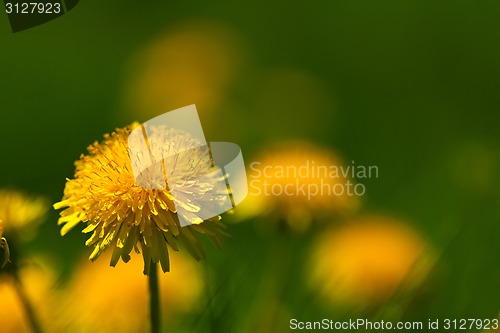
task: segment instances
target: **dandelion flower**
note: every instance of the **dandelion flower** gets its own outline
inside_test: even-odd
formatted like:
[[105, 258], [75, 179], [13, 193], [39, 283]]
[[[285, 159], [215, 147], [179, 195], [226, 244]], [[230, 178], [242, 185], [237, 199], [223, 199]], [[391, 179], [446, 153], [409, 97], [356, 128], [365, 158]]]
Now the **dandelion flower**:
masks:
[[285, 222], [288, 228], [295, 231], [304, 231], [309, 227], [313, 217], [318, 220], [338, 216], [348, 215], [355, 211], [359, 204], [359, 197], [349, 194], [346, 187], [354, 185], [352, 180], [342, 174], [331, 171], [342, 166], [341, 160], [331, 151], [306, 142], [284, 142], [262, 152], [254, 159], [249, 172], [249, 194], [246, 200], [239, 208], [238, 214], [243, 217], [261, 214], [273, 214], [274, 220]]
[[8, 189], [0, 189], [0, 218], [6, 221], [6, 230], [8, 234], [17, 234], [15, 235], [27, 239], [33, 236], [34, 229], [38, 224], [42, 222], [48, 210], [48, 203], [45, 198], [39, 197], [30, 197], [21, 192]]
[[165, 34], [159, 35], [135, 55], [129, 66], [129, 79], [125, 89], [125, 105], [130, 106], [136, 116], [139, 113], [149, 118], [159, 115], [157, 110], [168, 110], [193, 103], [199, 106], [199, 109], [212, 113], [222, 104], [226, 93], [243, 57], [239, 37], [231, 29], [226, 26], [211, 22], [192, 22], [182, 24], [174, 27]]
[[327, 231], [318, 241], [310, 260], [311, 268], [308, 272], [311, 284], [327, 301], [338, 302], [364, 306], [380, 304], [387, 300], [403, 283], [410, 288], [417, 285], [422, 281], [428, 271], [431, 262], [427, 259], [429, 251], [422, 237], [410, 227], [396, 220], [385, 217], [361, 217], [340, 228]]
[[[55, 209], [65, 208], [60, 214], [58, 224], [63, 226], [60, 233], [64, 235], [81, 222], [85, 224], [84, 233], [93, 233], [85, 245], [95, 247], [89, 259], [95, 261], [107, 248], [113, 248], [110, 264], [115, 267], [120, 258], [125, 262], [129, 262], [131, 250], [142, 251], [144, 262], [144, 274], [148, 275], [151, 263], [155, 264], [160, 262], [164, 272], [169, 271], [169, 259], [167, 243], [174, 251], [178, 251], [178, 242], [182, 243], [196, 260], [201, 260], [205, 255], [195, 231], [204, 234], [219, 248], [222, 244], [222, 236], [227, 235], [224, 231], [225, 225], [220, 222], [220, 216], [202, 220], [200, 216], [206, 206], [200, 202], [188, 199], [188, 197], [202, 199], [207, 189], [207, 184], [197, 182], [200, 170], [212, 167], [209, 151], [187, 149], [181, 159], [172, 158], [164, 161], [167, 176], [180, 179], [169, 179], [169, 184], [178, 184], [174, 196], [169, 188], [163, 189], [149, 189], [139, 186], [135, 181], [128, 149], [128, 138], [131, 131], [140, 124], [135, 123], [130, 126], [105, 136], [101, 143], [97, 142], [88, 147], [88, 153], [75, 162], [76, 169], [74, 178], [67, 180], [62, 201], [53, 205]], [[155, 136], [167, 135], [170, 139], [168, 147], [185, 148], [197, 146], [196, 139], [177, 129], [157, 128], [149, 139], [154, 142]], [[185, 214], [181, 217], [190, 221], [190, 225], [181, 227], [177, 207], [182, 207]], [[197, 167], [193, 168], [192, 160], [197, 162]]]
[[47, 331], [56, 332], [61, 332], [56, 328], [59, 314], [55, 311], [57, 304], [54, 294], [54, 289], [58, 276], [55, 267], [49, 258], [37, 256], [31, 258], [20, 269], [18, 273], [18, 280], [9, 275], [3, 275], [0, 281], [0, 330], [4, 333], [34, 332], [30, 324], [26, 307], [21, 298], [19, 289], [31, 304], [36, 316], [42, 325]]

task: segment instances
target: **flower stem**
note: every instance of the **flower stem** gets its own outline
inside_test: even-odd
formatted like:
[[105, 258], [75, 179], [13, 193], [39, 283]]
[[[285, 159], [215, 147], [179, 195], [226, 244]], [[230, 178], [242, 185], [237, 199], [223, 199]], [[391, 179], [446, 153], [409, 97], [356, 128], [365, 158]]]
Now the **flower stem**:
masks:
[[159, 333], [161, 327], [160, 312], [161, 314], [160, 307], [159, 292], [158, 273], [157, 269], [158, 263], [151, 263], [151, 266], [149, 274], [149, 283], [150, 305], [150, 310], [151, 332], [154, 333]]
[[17, 275], [15, 275], [13, 280], [13, 284], [16, 291], [26, 314], [28, 320], [34, 333], [42, 333], [43, 331], [38, 321], [37, 317], [30, 301], [29, 300]]
[[20, 260], [18, 258], [20, 257], [17, 246], [16, 237], [9, 237], [10, 247], [10, 258], [9, 262], [5, 267], [5, 272], [10, 276], [12, 283], [14, 289], [20, 302], [33, 333], [42, 333], [43, 331], [35, 311], [29, 298], [25, 291], [24, 287], [19, 274], [20, 269], [19, 264]]

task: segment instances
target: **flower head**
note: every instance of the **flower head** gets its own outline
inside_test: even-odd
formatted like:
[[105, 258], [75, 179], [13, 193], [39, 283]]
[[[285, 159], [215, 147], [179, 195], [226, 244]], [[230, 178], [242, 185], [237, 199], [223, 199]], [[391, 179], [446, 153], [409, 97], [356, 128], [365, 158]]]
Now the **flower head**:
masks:
[[311, 258], [311, 268], [308, 272], [311, 284], [327, 301], [346, 303], [363, 306], [379, 304], [389, 299], [396, 290], [402, 291], [402, 285], [408, 290], [421, 283], [429, 269], [432, 258], [423, 238], [413, 229], [398, 221], [385, 217], [361, 217], [349, 222], [343, 227], [330, 230], [323, 234], [318, 241]]
[[[114, 267], [121, 257], [124, 262], [129, 262], [131, 250], [141, 248], [144, 260], [144, 274], [149, 274], [150, 264], [160, 262], [164, 272], [169, 270], [168, 246], [177, 251], [177, 241], [181, 242], [196, 260], [204, 258], [204, 252], [195, 232], [199, 232], [208, 236], [218, 247], [222, 245], [225, 225], [220, 222], [220, 215], [204, 220], [200, 217], [207, 206], [201, 203], [209, 185], [198, 181], [199, 172], [212, 166], [209, 151], [188, 149], [194, 146], [194, 138], [187, 133], [179, 130], [163, 128], [156, 128], [150, 139], [153, 143], [155, 136], [167, 136], [171, 147], [179, 148], [186, 147], [181, 158], [172, 158], [164, 160], [167, 177], [173, 177], [167, 184], [176, 184], [175, 193], [168, 188], [162, 189], [149, 189], [138, 185], [135, 180], [129, 154], [128, 139], [130, 132], [140, 124], [134, 124], [104, 137], [104, 141], [100, 143], [96, 142], [88, 148], [88, 155], [83, 155], [75, 163], [76, 169], [74, 178], [67, 181], [62, 201], [55, 204], [54, 209], [67, 208], [61, 212], [58, 224], [63, 225], [60, 234], [64, 235], [82, 221], [86, 226], [83, 233], [93, 233], [86, 243], [87, 246], [95, 246], [90, 258], [94, 262], [108, 247], [114, 247], [110, 263]], [[144, 170], [154, 175], [159, 173], [154, 168], [162, 166], [152, 164], [151, 170]], [[179, 213], [183, 220], [190, 221], [190, 225], [181, 228]], [[154, 182], [154, 176], [144, 178]]]
[[39, 197], [30, 197], [21, 192], [7, 189], [0, 189], [0, 219], [3, 219], [6, 223], [6, 229], [7, 233], [14, 233], [18, 236], [25, 238], [30, 238], [33, 234], [34, 228], [41, 222], [42, 222], [48, 210], [48, 204], [45, 198]]
[[165, 33], [152, 40], [132, 58], [129, 67], [129, 79], [126, 85], [124, 104], [132, 111], [132, 115], [138, 114], [151, 118], [158, 115], [158, 110], [171, 110], [179, 106], [194, 103], [207, 112], [214, 113], [224, 100], [227, 91], [231, 81], [239, 68], [241, 60], [245, 58], [242, 52], [241, 39], [229, 27], [213, 22], [192, 22], [173, 26]]
[[349, 214], [355, 210], [359, 204], [359, 197], [347, 194], [347, 186], [354, 186], [349, 176], [335, 171], [342, 167], [341, 160], [331, 151], [307, 142], [283, 142], [276, 146], [265, 150], [256, 157], [249, 173], [249, 195], [240, 208], [238, 214], [250, 216], [256, 214], [271, 214], [278, 222], [285, 222], [287, 227], [294, 231], [303, 231], [307, 229], [313, 219], [319, 220]]
[[38, 256], [32, 257], [21, 266], [17, 274], [18, 278], [9, 275], [3, 276], [0, 280], [0, 330], [4, 333], [32, 332], [33, 330], [27, 318], [25, 306], [19, 295], [20, 288], [33, 308], [35, 317], [39, 320], [42, 327], [51, 332], [62, 332], [57, 328], [59, 319], [59, 314], [54, 310], [59, 307], [56, 300], [54, 291], [59, 277], [59, 273], [56, 266], [51, 262], [50, 258]]

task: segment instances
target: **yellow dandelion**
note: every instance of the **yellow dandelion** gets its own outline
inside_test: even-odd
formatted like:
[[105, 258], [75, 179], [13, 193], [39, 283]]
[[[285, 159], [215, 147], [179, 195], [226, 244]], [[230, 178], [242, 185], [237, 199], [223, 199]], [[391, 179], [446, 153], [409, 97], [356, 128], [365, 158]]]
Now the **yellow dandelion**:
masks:
[[0, 268], [2, 268], [8, 263], [10, 255], [7, 241], [3, 236], [3, 232], [4, 228], [2, 219], [1, 221], [0, 219], [0, 252], [1, 250], [0, 257]]
[[169, 110], [194, 103], [204, 112], [213, 113], [224, 101], [226, 92], [243, 58], [241, 48], [241, 39], [229, 27], [213, 22], [191, 22], [172, 27], [164, 34], [159, 35], [136, 54], [128, 67], [130, 68], [124, 95], [127, 109], [133, 110], [133, 115], [140, 115], [150, 118], [158, 115], [159, 110]]
[[355, 211], [359, 204], [359, 196], [354, 193], [354, 182], [340, 171], [343, 165], [340, 159], [331, 151], [306, 142], [283, 142], [275, 147], [266, 150], [254, 158], [254, 162], [250, 163], [248, 174], [249, 180], [249, 195], [239, 208], [238, 214], [243, 217], [261, 214], [275, 214], [275, 220], [284, 222], [294, 231], [303, 231], [307, 229], [313, 219], [323, 219], [327, 217], [347, 215]]
[[[148, 328], [148, 280], [140, 273], [141, 263], [135, 257], [126, 265], [120, 265], [111, 269], [104, 260], [95, 263], [83, 262], [78, 266], [66, 289], [62, 289], [60, 303], [63, 305], [59, 314], [64, 324], [61, 330], [65, 332], [75, 331], [96, 332], [146, 332]], [[160, 281], [162, 285], [160, 295], [163, 312], [162, 317], [168, 327], [174, 326], [182, 315], [188, 313], [198, 305], [203, 285], [200, 268], [179, 252], [174, 252], [171, 256], [173, 268], [171, 272], [160, 277]], [[103, 255], [109, 258], [109, 253]]]
[[9, 234], [16, 234], [16, 236], [26, 238], [24, 239], [30, 238], [33, 234], [34, 229], [38, 224], [42, 222], [48, 210], [49, 205], [46, 199], [41, 197], [30, 197], [21, 192], [8, 189], [0, 189], [0, 218], [6, 222], [6, 232]]
[[20, 268], [17, 279], [12, 276], [3, 275], [0, 281], [0, 330], [4, 333], [8, 333], [33, 332], [33, 328], [30, 323], [31, 318], [26, 306], [26, 302], [30, 303], [29, 308], [40, 322], [41, 326], [51, 332], [60, 332], [56, 328], [56, 324], [58, 316], [56, 309], [56, 300], [54, 296], [54, 289], [57, 279], [57, 274], [53, 265], [50, 260], [44, 257], [36, 257], [30, 259], [27, 263]]
[[389, 299], [404, 283], [407, 288], [411, 288], [422, 282], [430, 266], [429, 251], [422, 237], [410, 227], [398, 221], [385, 217], [363, 217], [355, 220], [343, 227], [328, 231], [319, 239], [311, 258], [310, 280], [311, 286], [320, 293], [325, 300], [359, 305], [377, 305]]
[[23, 308], [16, 291], [13, 287], [11, 283], [4, 280], [0, 281], [0, 303], [1, 313], [0, 315], [2, 331], [7, 333], [12, 332], [31, 332], [31, 328]]
[[[135, 181], [128, 149], [128, 138], [131, 131], [140, 125], [136, 123], [109, 135], [105, 135], [101, 143], [96, 142], [88, 148], [88, 155], [83, 155], [75, 163], [76, 169], [74, 178], [67, 180], [62, 201], [55, 204], [54, 209], [67, 208], [60, 213], [58, 224], [63, 226], [60, 233], [64, 235], [82, 221], [86, 225], [83, 233], [93, 233], [85, 245], [95, 247], [89, 259], [95, 261], [108, 247], [114, 247], [110, 262], [111, 266], [115, 266], [121, 257], [124, 262], [129, 262], [131, 250], [139, 251], [139, 244], [144, 258], [144, 274], [149, 275], [151, 263], [155, 264], [160, 262], [164, 272], [169, 270], [168, 246], [177, 251], [177, 241], [181, 242], [195, 259], [200, 260], [205, 256], [196, 232], [205, 234], [217, 247], [221, 247], [225, 226], [217, 216], [203, 220], [200, 216], [207, 216], [204, 212], [207, 208], [206, 204], [201, 202], [209, 186], [199, 180], [201, 170], [205, 171], [213, 165], [208, 151], [188, 149], [199, 144], [195, 139], [185, 132], [173, 129], [159, 128], [149, 137], [153, 143], [156, 135], [166, 135], [169, 139], [169, 147], [175, 147], [176, 151], [186, 148], [181, 158], [171, 158], [164, 161], [168, 176], [179, 179], [169, 179], [169, 184], [176, 183], [175, 197], [170, 189], [149, 189], [139, 186]], [[179, 219], [190, 222], [189, 226], [181, 227]], [[177, 207], [182, 207], [182, 213], [178, 211]], [[153, 176], [149, 180], [154, 182]], [[165, 142], [163, 137], [160, 142]]]

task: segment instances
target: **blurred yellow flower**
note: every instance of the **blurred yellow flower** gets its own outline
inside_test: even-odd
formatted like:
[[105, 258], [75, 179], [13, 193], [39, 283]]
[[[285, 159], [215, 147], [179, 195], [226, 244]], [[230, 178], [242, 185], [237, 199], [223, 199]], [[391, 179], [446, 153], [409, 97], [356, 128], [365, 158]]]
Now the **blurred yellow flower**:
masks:
[[143, 48], [134, 58], [130, 65], [128, 84], [125, 91], [126, 100], [124, 104], [133, 112], [135, 119], [138, 115], [148, 119], [162, 113], [185, 105], [196, 104], [200, 110], [210, 113], [214, 111], [220, 103], [242, 58], [240, 40], [230, 28], [216, 22], [191, 22], [172, 27], [166, 33], [159, 36]]
[[303, 231], [307, 229], [313, 219], [321, 219], [347, 215], [355, 211], [359, 205], [360, 199], [353, 191], [354, 183], [347, 174], [343, 176], [342, 172], [332, 175], [332, 168], [342, 168], [343, 165], [338, 157], [331, 151], [306, 142], [284, 142], [274, 147], [267, 149], [254, 158], [254, 162], [250, 163], [248, 172], [249, 184], [249, 194], [245, 201], [238, 207], [237, 216], [248, 217], [248, 216], [274, 214], [274, 220], [284, 223], [294, 231]]
[[8, 234], [12, 233], [19, 237], [27, 239], [34, 235], [35, 227], [42, 222], [48, 210], [49, 205], [46, 199], [41, 197], [30, 197], [21, 192], [7, 189], [0, 189], [0, 217], [5, 223], [5, 229]]
[[[177, 251], [177, 241], [181, 242], [195, 259], [199, 260], [204, 257], [204, 252], [195, 231], [206, 234], [217, 247], [221, 247], [225, 226], [217, 216], [204, 221], [195, 213], [206, 208], [180, 197], [173, 197], [170, 190], [145, 189], [136, 184], [130, 160], [128, 146], [128, 137], [131, 130], [140, 125], [136, 123], [109, 135], [105, 135], [103, 143], [96, 142], [88, 148], [89, 155], [83, 155], [75, 162], [76, 168], [74, 179], [67, 180], [62, 201], [53, 205], [55, 209], [67, 208], [61, 212], [58, 224], [63, 226], [60, 233], [64, 235], [81, 222], [87, 225], [83, 232], [87, 233], [94, 232], [86, 242], [86, 246], [95, 246], [89, 260], [95, 261], [108, 247], [114, 247], [110, 262], [114, 267], [121, 257], [124, 262], [128, 262], [133, 248], [138, 252], [140, 243], [144, 260], [144, 274], [148, 275], [151, 263], [155, 264], [160, 262], [164, 272], [169, 270], [169, 259], [168, 246]], [[203, 185], [197, 183], [199, 167], [193, 168], [189, 160], [195, 159], [208, 167], [212, 165], [208, 151], [196, 151], [198, 155], [171, 161], [172, 165], [166, 165], [167, 170], [176, 169], [175, 173], [183, 178], [184, 189], [186, 193], [194, 192], [199, 198], [204, 190]], [[150, 138], [154, 143], [154, 135], [168, 135], [174, 148], [191, 147], [194, 139], [185, 133], [169, 132], [164, 131], [177, 131], [172, 129], [157, 130]], [[177, 213], [176, 205], [185, 206], [189, 210], [191, 225], [181, 227]]]
[[[115, 331], [126, 333], [144, 332], [148, 330], [148, 283], [147, 278], [140, 274], [140, 261], [132, 259], [130, 263], [112, 268], [103, 261], [92, 263], [88, 261], [82, 262], [76, 270], [67, 288], [61, 292], [61, 301], [62, 307], [60, 315], [65, 324], [63, 331], [68, 332], [79, 331], [87, 332], [106, 333]], [[160, 280], [162, 287], [160, 291], [164, 321], [167, 326], [173, 325], [180, 316], [194, 309], [201, 293], [203, 284], [198, 266], [176, 251], [171, 258], [174, 267], [170, 273], [161, 275]]]
[[8, 263], [9, 259], [9, 249], [8, 244], [6, 240], [3, 236], [3, 232], [4, 228], [2, 219], [1, 221], [0, 219], [0, 268], [2, 268]]
[[32, 331], [22, 299], [20, 293], [24, 295], [31, 304], [42, 326], [49, 331], [53, 332], [57, 331], [55, 325], [58, 317], [54, 295], [54, 288], [57, 278], [55, 270], [49, 261], [46, 258], [38, 257], [32, 259], [22, 266], [18, 274], [20, 282], [17, 282], [14, 277], [5, 275], [0, 276], [0, 325], [2, 333], [31, 333]]
[[310, 284], [326, 300], [356, 305], [376, 305], [385, 301], [401, 287], [403, 282], [408, 289], [419, 284], [426, 275], [430, 267], [429, 252], [423, 239], [414, 230], [398, 221], [385, 217], [361, 217], [338, 229], [334, 228], [328, 231], [320, 238], [315, 247], [310, 260], [311, 266], [308, 272]]

